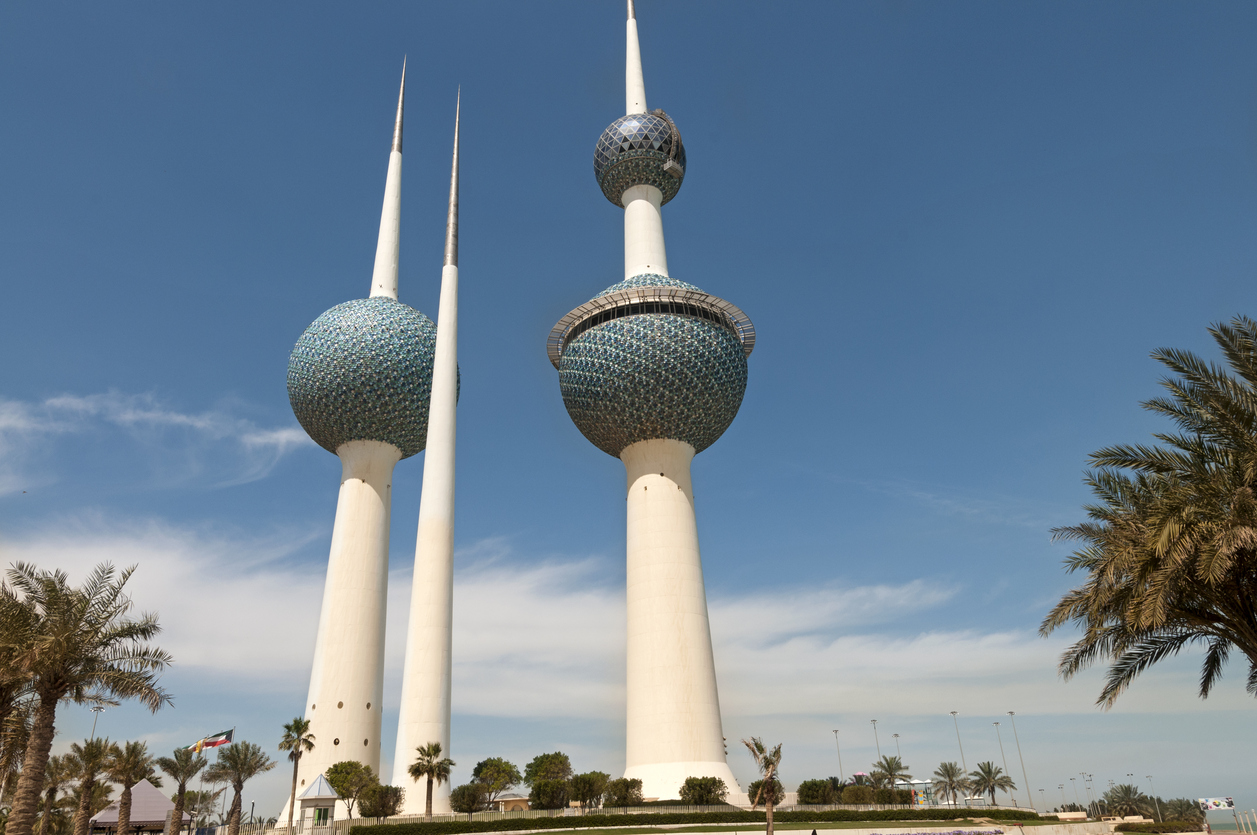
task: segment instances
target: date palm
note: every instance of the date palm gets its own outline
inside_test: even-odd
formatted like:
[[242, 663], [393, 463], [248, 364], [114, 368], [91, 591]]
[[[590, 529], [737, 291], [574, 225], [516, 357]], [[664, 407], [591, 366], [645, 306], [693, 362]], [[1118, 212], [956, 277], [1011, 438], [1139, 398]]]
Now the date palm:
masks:
[[128, 741], [116, 752], [107, 765], [106, 774], [111, 781], [120, 785], [122, 790], [119, 800], [118, 817], [116, 835], [129, 835], [131, 828], [130, 821], [133, 787], [142, 780], [147, 780], [155, 786], [161, 786], [161, 780], [156, 774], [154, 759], [148, 754], [146, 745], [142, 742]]
[[73, 835], [86, 835], [91, 817], [96, 810], [92, 808], [99, 777], [105, 773], [114, 757], [120, 753], [119, 747], [107, 738], [95, 738], [71, 745], [70, 757], [78, 784], [79, 802], [73, 821]]
[[148, 643], [161, 631], [156, 615], [146, 613], [135, 619], [128, 616], [133, 604], [124, 590], [134, 568], [119, 572], [106, 562], [92, 571], [81, 587], [71, 587], [64, 572], [44, 570], [18, 562], [7, 572], [8, 584], [0, 587], [0, 597], [28, 607], [36, 619], [18, 664], [28, 672], [35, 705], [29, 741], [6, 829], [7, 835], [31, 835], [44, 785], [44, 775], [52, 743], [57, 705], [64, 700], [81, 704], [136, 699], [154, 712], [170, 702], [170, 697], [158, 684], [159, 673], [172, 661], [166, 652]]
[[1178, 820], [1204, 823], [1205, 815], [1196, 801], [1185, 798], [1174, 798], [1165, 803], [1164, 815], [1167, 820]]
[[1130, 784], [1118, 784], [1108, 789], [1104, 794], [1102, 800], [1110, 815], [1127, 816], [1140, 815], [1151, 812], [1152, 802], [1149, 797]]
[[283, 726], [284, 734], [279, 744], [279, 750], [288, 752], [288, 758], [293, 764], [293, 768], [291, 792], [288, 807], [288, 832], [292, 832], [294, 811], [297, 795], [299, 763], [303, 754], [313, 750], [315, 746], [315, 737], [310, 731], [311, 721], [301, 717], [297, 717]]
[[238, 835], [242, 810], [242, 793], [244, 784], [253, 777], [271, 770], [277, 765], [262, 749], [259, 745], [245, 741], [239, 741], [219, 749], [216, 762], [205, 771], [205, 779], [213, 783], [227, 783], [233, 790], [233, 796], [228, 814], [228, 835]]
[[160, 757], [155, 760], [155, 764], [174, 781], [176, 790], [174, 800], [175, 806], [171, 819], [171, 829], [164, 835], [176, 835], [182, 827], [182, 821], [185, 807], [188, 783], [207, 766], [207, 759], [190, 748], [175, 749], [172, 757]]
[[38, 617], [31, 603], [9, 592], [6, 585], [0, 580], [0, 626], [0, 798], [8, 794], [10, 777], [19, 773], [29, 735], [32, 717], [31, 704], [30, 675], [27, 666], [29, 651]]
[[912, 776], [908, 771], [908, 766], [904, 765], [899, 756], [883, 756], [883, 757], [873, 764], [873, 775], [875, 779], [880, 776], [888, 788], [893, 788], [899, 780], [911, 780]]
[[433, 786], [448, 781], [452, 768], [456, 763], [447, 757], [442, 757], [442, 747], [440, 742], [431, 742], [417, 748], [418, 757], [408, 769], [410, 777], [417, 781], [423, 778], [427, 779], [426, 790], [425, 821], [432, 821]]
[[1205, 647], [1198, 694], [1207, 698], [1233, 650], [1248, 660], [1247, 691], [1257, 697], [1257, 544], [1257, 322], [1244, 316], [1209, 329], [1226, 362], [1222, 367], [1182, 350], [1161, 349], [1151, 355], [1177, 375], [1161, 381], [1168, 395], [1144, 402], [1145, 409], [1170, 420], [1178, 431], [1153, 435], [1160, 445], [1119, 445], [1093, 452], [1086, 481], [1099, 501], [1085, 508], [1090, 521], [1055, 530], [1055, 537], [1083, 544], [1066, 562], [1069, 571], [1086, 573], [1086, 583], [1068, 593], [1046, 616], [1039, 631], [1045, 635], [1071, 622], [1082, 628], [1083, 634], [1063, 655], [1058, 668], [1066, 679], [1102, 660], [1110, 665], [1097, 703], [1109, 708], [1143, 670], [1193, 644]]
[[57, 796], [64, 787], [75, 778], [74, 765], [70, 755], [58, 755], [50, 757], [45, 770], [45, 786], [43, 810], [41, 815], [39, 835], [48, 835], [53, 810], [57, 800]]
[[1011, 778], [992, 762], [978, 762], [977, 769], [969, 774], [970, 787], [980, 794], [990, 793], [991, 805], [995, 805], [995, 794], [997, 790], [1009, 792], [1017, 788]]
[[942, 762], [934, 772], [934, 789], [943, 798], [950, 797], [953, 805], [958, 804], [958, 795], [963, 792], [968, 792], [971, 788], [968, 780], [959, 764], [954, 762]]
[[[773, 835], [773, 819], [774, 799], [773, 782], [780, 764], [782, 753], [782, 747], [780, 743], [771, 749], [767, 748], [760, 737], [753, 737], [749, 740], [743, 739], [744, 744], [750, 752], [762, 777], [761, 788], [759, 794], [765, 800], [766, 820], [766, 835]], [[757, 796], [753, 801], [753, 806], [757, 805], [761, 797]], [[766, 793], [763, 788], [769, 789]]]

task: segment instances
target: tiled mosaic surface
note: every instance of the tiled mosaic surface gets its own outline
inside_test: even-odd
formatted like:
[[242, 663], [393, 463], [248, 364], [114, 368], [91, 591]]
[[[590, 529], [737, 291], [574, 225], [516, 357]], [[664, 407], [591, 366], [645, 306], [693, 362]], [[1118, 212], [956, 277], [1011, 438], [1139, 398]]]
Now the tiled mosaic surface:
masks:
[[[662, 169], [667, 161], [673, 140], [672, 129], [665, 119], [649, 114], [633, 114], [619, 118], [606, 128], [597, 143], [594, 160], [594, 168], [597, 181], [605, 196], [616, 206], [621, 206], [621, 199], [625, 190], [634, 185], [653, 185], [661, 190], [663, 203], [669, 202], [679, 190], [683, 177], [673, 177]], [[677, 136], [676, 160], [684, 174], [686, 163], [684, 147]]]
[[642, 273], [612, 285], [593, 298], [600, 298], [622, 290], [644, 287], [670, 287], [702, 292], [699, 288], [691, 284], [670, 277], [652, 273]]
[[739, 340], [728, 331], [705, 320], [670, 314], [641, 314], [603, 323], [576, 337], [565, 349], [559, 363], [560, 387], [567, 411], [584, 436], [598, 448], [617, 458], [625, 447], [642, 440], [667, 438], [686, 441], [699, 453], [716, 441], [732, 422], [740, 406], [747, 382], [747, 362]]
[[395, 299], [376, 297], [342, 303], [322, 314], [299, 338], [290, 356], [287, 381], [290, 401], [299, 423], [318, 444], [332, 452], [350, 440], [378, 440], [399, 447], [403, 458], [417, 454], [425, 448], [436, 332], [435, 324], [424, 314]]

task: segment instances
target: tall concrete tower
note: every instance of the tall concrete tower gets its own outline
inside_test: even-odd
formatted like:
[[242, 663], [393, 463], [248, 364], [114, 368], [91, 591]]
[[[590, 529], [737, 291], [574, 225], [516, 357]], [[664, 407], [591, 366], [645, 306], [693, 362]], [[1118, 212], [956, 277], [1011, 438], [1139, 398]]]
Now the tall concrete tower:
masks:
[[425, 449], [437, 333], [431, 319], [398, 300], [400, 197], [405, 72], [404, 68], [386, 181], [384, 201], [369, 298], [343, 302], [319, 316], [299, 338], [290, 356], [287, 383], [291, 405], [300, 424], [319, 445], [339, 456], [342, 474], [305, 715], [315, 737], [315, 749], [301, 758], [300, 785], [307, 785], [335, 762], [352, 759], [379, 770], [391, 483], [394, 464]]
[[[457, 358], [458, 268], [458, 142], [459, 108], [456, 104], [452, 168], [429, 420], [403, 678], [403, 685], [392, 784], [407, 788], [402, 814], [423, 813], [427, 787], [416, 782], [407, 774], [418, 747], [439, 741], [447, 756], [450, 750], [453, 551], [456, 417], [459, 380]], [[448, 782], [433, 788], [433, 811], [439, 813], [450, 812]]]
[[668, 274], [660, 207], [676, 196], [686, 172], [686, 156], [677, 126], [662, 110], [648, 111], [633, 2], [628, 0], [626, 112], [603, 132], [595, 151], [594, 174], [605, 197], [624, 211], [624, 279], [563, 317], [549, 335], [548, 353], [559, 372], [561, 392], [569, 414], [587, 440], [624, 463], [627, 479], [627, 778], [640, 778], [647, 797], [676, 798], [687, 776], [722, 777], [731, 792], [741, 791], [726, 761], [690, 474], [691, 458], [715, 442], [735, 418], [747, 383], [747, 358], [754, 345], [754, 328], [739, 308]]

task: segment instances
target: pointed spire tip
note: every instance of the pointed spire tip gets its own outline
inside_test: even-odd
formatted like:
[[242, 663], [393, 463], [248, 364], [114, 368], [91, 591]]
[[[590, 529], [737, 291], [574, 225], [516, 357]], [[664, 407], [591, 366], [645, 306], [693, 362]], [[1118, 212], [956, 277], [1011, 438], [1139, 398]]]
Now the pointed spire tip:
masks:
[[404, 56], [397, 112], [396, 116], [395, 127], [391, 150], [402, 153], [403, 124], [404, 99], [405, 91], [406, 57]]
[[458, 266], [458, 199], [459, 151], [459, 131], [461, 104], [461, 85], [459, 85], [456, 101], [455, 128], [453, 147], [451, 179], [447, 220], [447, 230], [444, 257], [444, 264], [448, 266]]
[[635, 20], [635, 13], [634, 0], [627, 0], [627, 16], [628, 20]]

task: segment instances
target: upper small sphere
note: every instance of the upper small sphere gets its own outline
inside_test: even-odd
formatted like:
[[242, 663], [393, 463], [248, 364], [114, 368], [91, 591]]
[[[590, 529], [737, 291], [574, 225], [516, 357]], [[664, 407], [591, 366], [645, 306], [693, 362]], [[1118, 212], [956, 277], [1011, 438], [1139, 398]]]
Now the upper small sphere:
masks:
[[621, 117], [605, 129], [597, 143], [594, 161], [596, 179], [605, 196], [615, 205], [620, 206], [624, 192], [634, 185], [653, 185], [662, 192], [662, 203], [668, 203], [678, 192], [684, 176], [686, 164], [685, 150], [679, 134], [667, 118], [661, 115], [640, 113]]
[[300, 424], [319, 445], [335, 453], [342, 444], [356, 440], [374, 440], [392, 444], [400, 450], [403, 458], [415, 455], [425, 448], [437, 328], [427, 316], [403, 303], [385, 296], [343, 302], [319, 316], [300, 337], [290, 356], [287, 379], [290, 402]]

